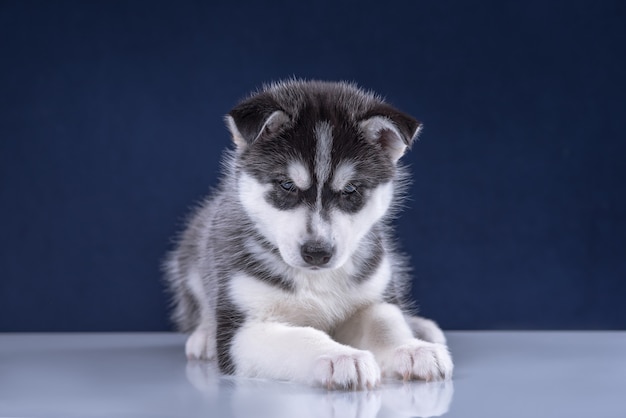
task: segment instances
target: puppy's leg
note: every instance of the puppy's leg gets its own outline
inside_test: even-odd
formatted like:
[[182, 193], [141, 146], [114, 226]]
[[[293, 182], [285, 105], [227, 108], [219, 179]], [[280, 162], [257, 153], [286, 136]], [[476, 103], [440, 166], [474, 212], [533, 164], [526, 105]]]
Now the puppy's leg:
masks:
[[216, 330], [215, 321], [211, 318], [204, 316], [201, 321], [202, 321], [187, 339], [185, 347], [186, 357], [191, 360], [196, 359], [207, 360], [214, 359], [216, 354], [215, 339], [215, 332]]
[[371, 305], [359, 311], [346, 321], [336, 330], [335, 337], [337, 341], [358, 348], [373, 352], [381, 368], [383, 376], [390, 377], [399, 377], [405, 379], [420, 379], [424, 380], [441, 379], [448, 379], [452, 376], [453, 366], [452, 359], [445, 344], [433, 343], [415, 338], [412, 331], [401, 310], [395, 305], [382, 303]]
[[313, 385], [319, 385], [332, 389], [359, 389], [376, 387], [380, 380], [380, 370], [372, 353], [337, 343], [322, 331], [308, 327], [295, 327], [280, 323], [262, 322], [247, 323], [238, 330], [231, 343], [230, 351], [235, 367], [235, 374], [243, 376], [268, 378], [293, 381]]
[[413, 316], [405, 315], [405, 318], [416, 338], [426, 341], [445, 345], [447, 341], [443, 332], [436, 322], [429, 319], [418, 316]]
[[215, 314], [201, 278], [201, 274], [193, 272], [187, 276], [186, 283], [191, 301], [195, 307], [194, 314], [197, 315], [195, 329], [188, 338], [186, 342], [185, 349], [186, 355], [188, 359], [198, 359], [207, 360], [216, 358], [216, 346], [215, 342], [216, 330], [216, 325]]

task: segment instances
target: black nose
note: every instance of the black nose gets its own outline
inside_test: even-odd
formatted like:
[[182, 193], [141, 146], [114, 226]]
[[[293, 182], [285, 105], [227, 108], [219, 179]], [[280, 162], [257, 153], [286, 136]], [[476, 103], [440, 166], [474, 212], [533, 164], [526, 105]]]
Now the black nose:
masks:
[[332, 257], [333, 253], [333, 248], [328, 244], [317, 242], [311, 241], [313, 242], [307, 242], [301, 246], [301, 255], [304, 261], [308, 264], [314, 266], [320, 266], [324, 265], [328, 263]]

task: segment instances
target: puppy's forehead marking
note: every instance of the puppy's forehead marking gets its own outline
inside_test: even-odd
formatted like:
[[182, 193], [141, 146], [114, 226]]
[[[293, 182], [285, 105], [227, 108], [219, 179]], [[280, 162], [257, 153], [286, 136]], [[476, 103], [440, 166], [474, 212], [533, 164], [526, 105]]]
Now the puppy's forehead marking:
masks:
[[316, 123], [315, 128], [316, 147], [315, 166], [315, 173], [319, 188], [327, 181], [331, 170], [331, 154], [333, 138], [332, 137], [332, 127], [328, 121], [323, 121]]
[[290, 178], [300, 190], [307, 190], [311, 185], [311, 180], [309, 171], [301, 161], [292, 161], [288, 166], [288, 174]]
[[355, 171], [355, 167], [353, 163], [348, 161], [344, 161], [339, 164], [334, 171], [334, 175], [331, 184], [332, 189], [336, 191], [342, 190], [350, 181], [354, 180]]

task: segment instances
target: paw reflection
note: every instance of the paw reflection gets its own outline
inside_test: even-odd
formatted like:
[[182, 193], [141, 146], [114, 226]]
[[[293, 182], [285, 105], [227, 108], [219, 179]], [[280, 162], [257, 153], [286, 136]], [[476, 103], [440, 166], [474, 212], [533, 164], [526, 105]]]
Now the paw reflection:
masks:
[[433, 417], [440, 416], [448, 412], [453, 396], [453, 381], [446, 381], [424, 382], [419, 381], [406, 383], [406, 384], [386, 382], [383, 385], [383, 392], [381, 413], [380, 417]]
[[189, 360], [186, 365], [186, 376], [188, 381], [199, 391], [205, 394], [216, 394], [219, 390], [220, 384], [224, 384], [220, 375], [217, 363], [213, 361]]
[[375, 418], [435, 417], [443, 415], [449, 410], [453, 395], [453, 381], [423, 382], [419, 381], [404, 383], [393, 380], [386, 381], [375, 391], [331, 391], [294, 384], [268, 380], [225, 377], [219, 375], [215, 362], [192, 361], [187, 363], [186, 373], [188, 381], [201, 393], [219, 403], [219, 409], [228, 411], [231, 416], [243, 418], [254, 417], [299, 418]]
[[318, 398], [317, 402], [322, 403], [324, 407], [317, 416], [337, 418], [349, 417], [350, 418], [373, 418], [377, 417], [382, 405], [381, 398], [381, 391], [347, 392], [334, 391], [321, 395], [325, 398], [321, 400]]

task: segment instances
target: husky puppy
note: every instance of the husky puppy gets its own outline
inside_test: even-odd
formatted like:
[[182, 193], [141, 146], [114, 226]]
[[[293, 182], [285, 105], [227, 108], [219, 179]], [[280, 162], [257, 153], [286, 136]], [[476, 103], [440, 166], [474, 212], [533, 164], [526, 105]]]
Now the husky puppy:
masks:
[[405, 302], [408, 280], [404, 258], [396, 251], [389, 222], [402, 193], [407, 174], [398, 161], [417, 136], [421, 124], [383, 101], [380, 97], [347, 83], [290, 80], [266, 86], [237, 105], [225, 118], [236, 149], [226, 152], [223, 177], [219, 187], [193, 214], [165, 264], [166, 279], [173, 294], [174, 310], [173, 317], [181, 331], [191, 333], [185, 345], [188, 359], [216, 359], [222, 373], [240, 376], [287, 380], [336, 389], [359, 389], [376, 387], [382, 377], [409, 379], [450, 379], [454, 367], [441, 330], [430, 320], [410, 315]]

